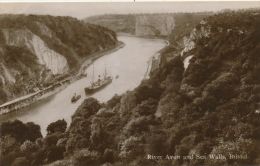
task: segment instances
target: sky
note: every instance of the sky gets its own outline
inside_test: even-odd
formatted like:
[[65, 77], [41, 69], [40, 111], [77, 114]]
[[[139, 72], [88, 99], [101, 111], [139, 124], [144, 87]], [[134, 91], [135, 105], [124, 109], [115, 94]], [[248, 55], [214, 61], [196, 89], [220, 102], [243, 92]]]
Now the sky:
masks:
[[44, 2], [4, 2], [0, 0], [0, 14], [38, 14], [60, 16], [70, 16], [82, 19], [89, 16], [105, 14], [122, 14], [145, 13], [160, 13], [189, 12], [212, 11], [218, 11], [224, 9], [232, 9], [251, 8], [260, 7], [260, 1], [223, 1], [203, 2], [199, 1], [185, 2], [138, 2]]

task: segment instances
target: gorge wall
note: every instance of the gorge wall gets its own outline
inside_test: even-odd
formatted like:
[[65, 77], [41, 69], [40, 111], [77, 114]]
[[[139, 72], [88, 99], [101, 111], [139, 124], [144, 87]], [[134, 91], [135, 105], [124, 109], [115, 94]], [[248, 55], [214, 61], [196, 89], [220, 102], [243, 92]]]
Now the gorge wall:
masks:
[[55, 75], [56, 74], [62, 74], [66, 73], [69, 69], [69, 67], [66, 58], [62, 55], [58, 53], [51, 49], [49, 49], [41, 38], [34, 34], [29, 30], [27, 29], [23, 30], [5, 29], [4, 28], [3, 32], [6, 42], [6, 44], [10, 46], [23, 47], [27, 49], [35, 55], [38, 60], [39, 64], [43, 65], [48, 69], [50, 69], [51, 73]]
[[209, 12], [204, 13], [171, 13], [149, 14], [140, 14], [118, 15], [104, 15], [88, 17], [83, 21], [95, 24], [100, 25], [108, 28], [120, 33], [126, 33], [139, 36], [158, 37], [165, 37], [171, 34], [173, 29], [177, 28], [177, 30], [185, 29], [188, 34], [190, 28], [194, 27], [197, 24], [205, 17], [213, 14]]
[[174, 28], [175, 24], [175, 20], [173, 16], [174, 15], [165, 14], [162, 14], [158, 15], [152, 15], [146, 16], [148, 15], [142, 15], [136, 16], [135, 33], [135, 35], [140, 36], [165, 36], [171, 34], [171, 30]]
[[94, 53], [114, 47], [117, 43], [117, 38], [114, 32], [106, 28], [86, 23], [71, 17], [60, 17], [31, 15], [0, 15], [0, 88], [0, 104], [8, 100], [37, 91], [40, 88], [46, 87], [64, 78], [76, 73], [83, 60], [89, 57]]

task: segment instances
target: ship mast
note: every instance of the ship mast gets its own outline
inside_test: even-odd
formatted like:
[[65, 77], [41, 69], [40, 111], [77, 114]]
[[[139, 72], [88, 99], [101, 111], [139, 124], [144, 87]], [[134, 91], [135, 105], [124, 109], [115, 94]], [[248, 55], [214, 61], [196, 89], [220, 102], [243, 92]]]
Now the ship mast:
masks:
[[93, 68], [92, 81], [92, 85], [94, 82], [94, 62], [93, 64]]
[[106, 60], [105, 62], [105, 79], [106, 77]]

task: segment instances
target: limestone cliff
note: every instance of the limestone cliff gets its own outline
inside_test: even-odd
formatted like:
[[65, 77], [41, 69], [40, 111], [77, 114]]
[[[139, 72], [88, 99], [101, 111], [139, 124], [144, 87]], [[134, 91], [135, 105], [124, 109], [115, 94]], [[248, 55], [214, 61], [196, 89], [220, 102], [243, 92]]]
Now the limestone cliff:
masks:
[[25, 47], [33, 53], [37, 57], [39, 64], [45, 65], [47, 69], [51, 70], [52, 74], [62, 74], [66, 73], [69, 69], [69, 67], [66, 58], [58, 53], [52, 50], [47, 47], [43, 40], [29, 30], [27, 29], [22, 30], [8, 29], [3, 29], [3, 33], [5, 37], [6, 43], [8, 45], [12, 46]]
[[135, 35], [142, 36], [165, 36], [171, 34], [171, 32], [175, 25], [175, 21], [173, 16], [171, 15], [166, 14], [162, 14], [160, 15], [142, 15], [136, 16]]
[[200, 39], [204, 37], [207, 38], [208, 38], [210, 34], [210, 29], [212, 28], [208, 25], [205, 24], [208, 24], [204, 21], [200, 21], [202, 22], [198, 25], [200, 26], [195, 27], [188, 36], [183, 37], [182, 43], [181, 43], [184, 48], [181, 53], [181, 57], [185, 52], [187, 52], [194, 48], [195, 46], [195, 42]]

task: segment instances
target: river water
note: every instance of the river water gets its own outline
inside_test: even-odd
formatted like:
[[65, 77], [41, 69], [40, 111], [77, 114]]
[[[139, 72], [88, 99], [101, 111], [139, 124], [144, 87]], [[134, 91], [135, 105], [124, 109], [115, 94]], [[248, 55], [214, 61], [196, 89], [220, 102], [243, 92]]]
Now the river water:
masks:
[[[65, 119], [69, 125], [71, 122], [71, 117], [77, 108], [85, 98], [92, 97], [97, 98], [101, 102], [105, 102], [107, 101], [116, 94], [122, 94], [128, 90], [132, 90], [140, 84], [147, 70], [148, 62], [149, 58], [153, 56], [158, 51], [165, 46], [164, 40], [156, 39], [151, 39], [123, 36], [119, 36], [118, 39], [126, 44], [124, 47], [112, 53], [106, 55], [96, 60], [93, 65], [92, 65], [86, 69], [87, 77], [79, 80], [71, 84], [66, 88], [60, 92], [46, 99], [33, 104], [21, 110], [4, 115], [0, 117], [0, 122], [11, 120], [18, 119], [24, 122], [33, 122], [40, 125], [42, 134], [46, 136], [46, 129], [49, 124], [60, 119]], [[86, 95], [84, 91], [85, 87], [90, 85], [92, 78], [94, 67], [94, 78], [98, 79], [98, 75], [103, 75], [105, 69], [105, 65], [108, 74], [114, 78], [111, 84], [92, 95]], [[75, 103], [71, 103], [71, 98], [74, 93], [80, 94], [81, 98]], [[120, 76], [116, 79], [116, 75]]]

